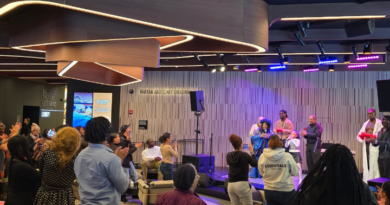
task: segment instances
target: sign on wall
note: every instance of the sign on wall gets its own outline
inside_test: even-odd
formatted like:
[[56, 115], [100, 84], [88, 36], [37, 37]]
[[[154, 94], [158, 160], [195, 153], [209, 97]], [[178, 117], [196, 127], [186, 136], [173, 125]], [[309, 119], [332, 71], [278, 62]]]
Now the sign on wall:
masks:
[[148, 125], [148, 121], [146, 120], [139, 120], [139, 130], [147, 130]]
[[99, 116], [106, 117], [111, 123], [112, 107], [112, 93], [93, 93], [93, 117], [101, 117]]
[[198, 89], [190, 90], [181, 90], [163, 89], [141, 89], [139, 93], [140, 94], [145, 94], [162, 95], [182, 95], [189, 94], [189, 92], [194, 91], [198, 91]]
[[56, 101], [56, 89], [46, 90], [48, 89], [43, 88], [43, 91], [41, 105], [41, 109], [56, 109], [57, 102]]

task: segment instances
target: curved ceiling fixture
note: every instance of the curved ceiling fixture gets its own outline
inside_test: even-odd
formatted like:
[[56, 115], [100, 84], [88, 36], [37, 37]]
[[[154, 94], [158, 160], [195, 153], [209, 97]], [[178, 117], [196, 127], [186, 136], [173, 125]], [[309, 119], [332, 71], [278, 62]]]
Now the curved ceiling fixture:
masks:
[[[139, 20], [120, 16], [91, 10], [73, 6], [62, 4], [52, 2], [42, 1], [19, 1], [10, 3], [1, 8], [0, 9], [0, 17], [7, 13], [19, 7], [27, 5], [45, 5], [58, 7], [72, 10], [101, 16], [115, 19], [129, 22], [143, 25], [163, 29], [183, 33], [190, 35], [202, 37], [215, 40], [229, 43], [238, 44], [245, 46], [251, 47], [257, 50], [257, 52], [264, 52], [267, 50], [260, 46], [252, 44], [220, 37], [205, 34], [167, 26], [157, 24]], [[184, 42], [179, 43], [175, 42], [176, 44], [171, 45], [165, 48], [173, 47], [171, 46], [177, 45]], [[20, 46], [14, 47], [19, 49], [27, 46]], [[48, 45], [46, 44], [40, 44], [43, 45]], [[186, 40], [188, 41], [192, 39]], [[124, 39], [119, 39], [122, 40]], [[62, 42], [57, 42], [60, 43]]]

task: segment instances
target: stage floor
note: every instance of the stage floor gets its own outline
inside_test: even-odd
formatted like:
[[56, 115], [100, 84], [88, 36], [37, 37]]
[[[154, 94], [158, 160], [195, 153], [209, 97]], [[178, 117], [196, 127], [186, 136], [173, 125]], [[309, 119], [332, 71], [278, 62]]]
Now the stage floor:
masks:
[[[210, 174], [215, 180], [224, 182], [227, 177], [228, 179], [228, 175], [229, 169], [230, 168], [216, 167], [213, 175]], [[249, 178], [249, 183], [257, 189], [264, 189], [264, 182], [262, 178]], [[295, 188], [296, 190], [299, 184], [299, 177], [297, 176], [293, 176], [293, 181]], [[306, 175], [307, 174], [303, 174], [302, 179], [303, 180]]]

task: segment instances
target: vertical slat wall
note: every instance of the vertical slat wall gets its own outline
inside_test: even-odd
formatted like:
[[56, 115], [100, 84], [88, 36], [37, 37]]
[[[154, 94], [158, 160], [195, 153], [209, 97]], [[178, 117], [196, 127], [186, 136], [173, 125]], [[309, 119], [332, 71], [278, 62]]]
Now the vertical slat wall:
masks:
[[[390, 78], [390, 72], [348, 71], [350, 72], [317, 72], [313, 73], [293, 72], [272, 72], [256, 73], [230, 72], [213, 74], [209, 72], [145, 72], [145, 77], [143, 82], [122, 87], [121, 92], [120, 124], [132, 123], [133, 132], [133, 141], [145, 141], [149, 138], [156, 140], [166, 131], [172, 133], [174, 139], [195, 139], [196, 117], [190, 109], [190, 100], [189, 95], [140, 94], [140, 89], [199, 90], [204, 90], [206, 110], [200, 118], [200, 139], [205, 139], [205, 154], [209, 153], [209, 138], [212, 132], [214, 135], [213, 150], [216, 160], [216, 166], [227, 166], [225, 154], [233, 150], [228, 140], [228, 136], [233, 133], [243, 137], [246, 143], [251, 142], [248, 133], [251, 125], [257, 122], [259, 115], [271, 119], [274, 123], [279, 117], [279, 111], [283, 109], [287, 110], [289, 119], [294, 123], [295, 129], [301, 130], [308, 125], [308, 116], [313, 114], [317, 116], [317, 120], [323, 127], [323, 142], [330, 143], [341, 143], [356, 151], [355, 159], [360, 170], [362, 170], [362, 145], [355, 140], [362, 123], [366, 120], [366, 113], [369, 108], [378, 109], [378, 104], [376, 86], [376, 80]], [[195, 144], [189, 142], [186, 147], [181, 147], [180, 152], [184, 150], [189, 154], [195, 154]], [[306, 140], [302, 139], [301, 151], [303, 162], [303, 168], [306, 169], [305, 150]], [[138, 130], [138, 120], [148, 120], [148, 130]], [[136, 161], [142, 161], [140, 156], [142, 149], [133, 154]], [[129, 115], [127, 110], [134, 110], [134, 114]], [[134, 94], [129, 94], [130, 89], [135, 90]], [[378, 119], [381, 114], [377, 114]]]

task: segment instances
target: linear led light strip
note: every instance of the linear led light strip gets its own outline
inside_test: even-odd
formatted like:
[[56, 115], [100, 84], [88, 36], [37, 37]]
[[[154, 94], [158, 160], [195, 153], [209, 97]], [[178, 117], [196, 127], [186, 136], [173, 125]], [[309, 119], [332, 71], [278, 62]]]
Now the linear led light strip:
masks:
[[132, 78], [137, 80], [134, 82], [127, 83], [123, 84], [118, 85], [121, 86], [133, 83], [139, 82], [143, 81], [142, 80], [130, 75], [124, 73], [114, 69], [108, 66], [101, 64], [97, 62], [94, 63], [96, 64], [106, 68], [121, 74]]
[[56, 70], [0, 70], [0, 72], [54, 72], [58, 70]]
[[73, 61], [70, 63], [62, 70], [61, 71], [58, 75], [61, 76], [65, 73], [76, 64], [79, 62], [77, 61]]
[[28, 58], [41, 59], [45, 59], [45, 57], [39, 57], [31, 56], [27, 56], [13, 55], [0, 55], [0, 57], [13, 57]]
[[48, 63], [0, 63], [0, 65], [56, 65], [58, 64]]
[[199, 33], [171, 27], [161, 25], [153, 23], [138, 20], [124, 17], [105, 13], [77, 7], [56, 3], [52, 2], [36, 1], [19, 1], [17, 2], [9, 3], [0, 9], [0, 16], [1, 16], [10, 11], [20, 6], [27, 5], [36, 4], [49, 5], [83, 12], [107, 17], [116, 19], [135, 23], [153, 27], [174, 31], [188, 34], [196, 36], [199, 36], [211, 39], [223, 41], [248, 46], [256, 49], [260, 52], [265, 52], [266, 50], [259, 46], [252, 44], [242, 42], [213, 36]]
[[284, 21], [294, 21], [311, 20], [326, 20], [351, 19], [363, 19], [380, 18], [386, 18], [386, 15], [363, 15], [361, 16], [332, 16], [314, 17], [294, 17], [282, 18], [279, 20]]
[[61, 77], [18, 77], [18, 79], [64, 79]]
[[[194, 58], [194, 56], [192, 55], [188, 56], [184, 56], [168, 57], [160, 57], [160, 59], [174, 59], [189, 58]], [[214, 54], [201, 54], [197, 56], [200, 57], [210, 57], [215, 56], [216, 58], [216, 55]], [[219, 54], [222, 56], [223, 56], [223, 54]]]
[[[239, 53], [235, 55], [238, 56], [244, 55], [248, 56], [267, 55], [278, 55], [278, 53]], [[322, 54], [318, 52], [319, 53], [314, 52], [312, 53], [283, 53], [283, 55], [322, 55]], [[324, 54], [327, 55], [343, 55], [354, 54], [351, 52], [344, 52], [328, 53], [328, 52]], [[386, 52], [374, 52], [371, 54], [386, 54]], [[358, 52], [358, 54], [363, 54], [363, 52]]]
[[185, 37], [185, 39], [160, 47], [160, 49], [164, 49], [183, 43], [189, 41], [193, 39], [193, 36], [189, 35], [179, 35], [177, 36], [163, 36], [149, 37], [129, 38], [106, 39], [84, 40], [77, 41], [57, 42], [40, 44], [29, 45], [19, 46], [12, 47], [13, 49], [24, 50], [24, 51], [37, 52], [45, 53], [46, 51], [41, 50], [37, 50], [25, 48], [26, 47], [40, 46], [53, 45], [69, 43], [76, 43], [95, 42], [115, 41], [126, 40], [142, 40], [146, 39], [165, 38], [177, 37], [180, 36]]

